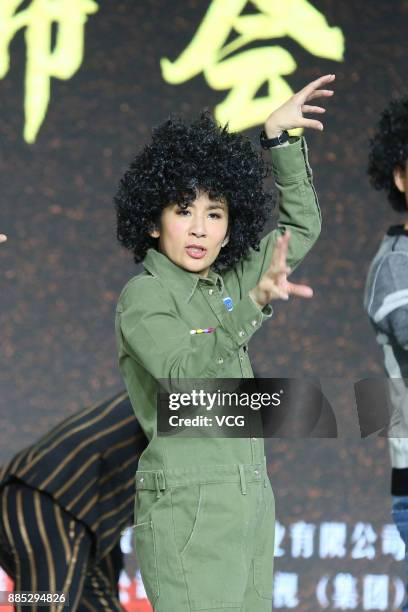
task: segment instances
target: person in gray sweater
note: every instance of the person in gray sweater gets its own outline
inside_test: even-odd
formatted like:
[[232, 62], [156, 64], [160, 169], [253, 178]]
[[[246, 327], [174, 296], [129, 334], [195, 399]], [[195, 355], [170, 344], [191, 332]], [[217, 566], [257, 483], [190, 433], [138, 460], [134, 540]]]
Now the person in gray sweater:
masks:
[[[373, 187], [386, 192], [389, 203], [393, 209], [405, 215], [402, 224], [391, 226], [384, 236], [370, 266], [365, 287], [364, 306], [376, 333], [376, 337], [383, 350], [385, 371], [389, 379], [389, 397], [392, 411], [388, 434], [388, 438], [392, 470], [391, 487], [393, 517], [408, 552], [408, 95], [390, 103], [381, 115], [377, 131], [370, 143], [368, 173]], [[408, 611], [408, 598], [402, 609]], [[408, 569], [408, 555], [406, 551], [406, 561]]]

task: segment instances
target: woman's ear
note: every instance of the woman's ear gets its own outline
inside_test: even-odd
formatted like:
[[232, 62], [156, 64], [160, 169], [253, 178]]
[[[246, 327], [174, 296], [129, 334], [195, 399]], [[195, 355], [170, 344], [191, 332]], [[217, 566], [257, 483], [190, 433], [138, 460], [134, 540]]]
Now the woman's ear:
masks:
[[160, 230], [156, 227], [152, 229], [149, 232], [150, 237], [155, 238], [159, 238], [160, 236]]
[[394, 183], [396, 187], [400, 192], [405, 193], [407, 190], [407, 173], [405, 169], [400, 167], [396, 167], [393, 172]]
[[227, 234], [223, 241], [221, 245], [221, 248], [227, 245], [229, 241], [229, 234]]

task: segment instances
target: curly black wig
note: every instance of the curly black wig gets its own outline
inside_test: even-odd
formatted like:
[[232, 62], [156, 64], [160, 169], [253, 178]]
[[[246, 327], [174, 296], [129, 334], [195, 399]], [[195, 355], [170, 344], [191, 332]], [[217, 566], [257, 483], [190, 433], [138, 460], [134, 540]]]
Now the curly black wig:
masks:
[[203, 111], [196, 120], [189, 124], [182, 119], [173, 115], [152, 131], [152, 140], [133, 161], [121, 181], [115, 199], [117, 218], [117, 236], [120, 243], [133, 252], [135, 263], [142, 261], [150, 247], [157, 247], [157, 239], [151, 238], [148, 231], [159, 226], [162, 210], [171, 203], [185, 208], [194, 201], [200, 191], [206, 192], [210, 198], [227, 202], [229, 213], [229, 242], [221, 251], [214, 265], [215, 269], [229, 268], [245, 256], [251, 247], [257, 249], [259, 245], [260, 234], [271, 211], [273, 203], [273, 195], [263, 189], [263, 180], [268, 174], [269, 167], [247, 137], [237, 133], [230, 133], [227, 126], [223, 127], [217, 124], [208, 111]]
[[393, 172], [396, 167], [405, 168], [408, 158], [408, 95], [397, 100], [393, 100], [383, 112], [378, 127], [378, 131], [370, 142], [370, 147], [368, 171], [370, 182], [375, 189], [386, 191], [391, 207], [400, 212], [407, 211], [405, 194], [399, 191], [394, 184]]

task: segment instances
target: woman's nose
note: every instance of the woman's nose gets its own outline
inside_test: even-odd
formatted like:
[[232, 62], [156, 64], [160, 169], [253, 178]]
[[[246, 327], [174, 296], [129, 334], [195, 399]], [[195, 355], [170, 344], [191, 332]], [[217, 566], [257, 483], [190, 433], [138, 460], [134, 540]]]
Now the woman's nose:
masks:
[[192, 221], [190, 229], [190, 233], [196, 236], [197, 237], [203, 237], [207, 234], [205, 219], [200, 217], [196, 217], [192, 219]]

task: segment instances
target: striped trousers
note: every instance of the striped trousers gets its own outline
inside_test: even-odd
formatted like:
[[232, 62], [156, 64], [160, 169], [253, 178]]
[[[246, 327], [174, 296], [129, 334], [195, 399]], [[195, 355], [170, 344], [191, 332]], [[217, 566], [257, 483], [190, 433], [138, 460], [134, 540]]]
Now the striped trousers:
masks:
[[[68, 609], [73, 612], [106, 611], [124, 611], [119, 602], [117, 588], [119, 573], [122, 566], [122, 555], [118, 544], [113, 551], [97, 563], [91, 558], [93, 540], [90, 532], [86, 526], [61, 508], [49, 495], [31, 488], [19, 482], [11, 482], [0, 491], [0, 564], [15, 583], [15, 591], [33, 591], [64, 592], [69, 604], [55, 604], [47, 609], [51, 612], [58, 612]], [[36, 606], [17, 605], [15, 609], [19, 612], [36, 612]]]

